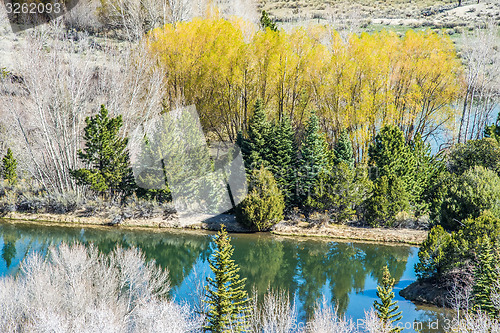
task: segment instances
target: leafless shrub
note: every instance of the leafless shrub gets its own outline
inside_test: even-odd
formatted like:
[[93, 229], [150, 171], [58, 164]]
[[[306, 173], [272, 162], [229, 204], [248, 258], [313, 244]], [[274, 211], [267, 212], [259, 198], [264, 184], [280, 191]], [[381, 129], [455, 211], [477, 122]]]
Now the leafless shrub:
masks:
[[480, 138], [483, 134], [484, 128], [488, 121], [499, 100], [500, 94], [500, 55], [497, 34], [498, 28], [492, 20], [486, 20], [482, 29], [476, 29], [471, 33], [465, 34], [462, 41], [463, 45], [461, 55], [466, 67], [465, 75], [466, 81], [466, 89], [462, 109], [462, 114], [458, 136], [458, 142], [465, 142], [468, 140]]
[[452, 323], [451, 332], [464, 333], [472, 332], [479, 333], [496, 333], [500, 332], [500, 322], [483, 313], [476, 314], [468, 313], [468, 311], [465, 315], [458, 320], [453, 320]]
[[73, 29], [84, 31], [91, 33], [96, 33], [102, 30], [102, 25], [99, 19], [98, 14], [98, 10], [100, 6], [100, 0], [79, 0], [76, 6], [66, 13], [63, 18], [65, 26], [68, 28]]
[[[295, 306], [290, 300], [289, 294], [284, 291], [268, 290], [263, 299], [262, 304], [258, 304], [257, 296], [254, 297], [249, 326], [250, 326], [250, 332], [281, 333], [294, 332], [297, 314]], [[253, 295], [257, 295], [256, 290]]]
[[46, 258], [39, 254], [33, 254], [22, 262], [19, 275], [15, 277], [6, 277], [0, 280], [0, 330], [7, 333], [12, 332], [188, 332], [193, 330], [199, 323], [187, 307], [178, 306], [166, 298], [169, 287], [167, 272], [157, 267], [154, 262], [146, 263], [144, 255], [137, 249], [126, 250], [118, 248], [108, 255], [102, 255], [94, 246], [72, 245], [61, 244], [58, 248], [50, 247]]
[[379, 319], [377, 315], [373, 309], [369, 310], [371, 311], [365, 311], [365, 318], [363, 322], [363, 325], [367, 333], [390, 333], [393, 329], [392, 325], [384, 325], [384, 323]]
[[306, 331], [313, 333], [352, 333], [356, 332], [354, 323], [350, 320], [340, 317], [335, 309], [327, 305], [326, 299], [323, 299], [322, 304], [318, 303], [316, 307], [312, 321], [307, 323], [308, 330]]

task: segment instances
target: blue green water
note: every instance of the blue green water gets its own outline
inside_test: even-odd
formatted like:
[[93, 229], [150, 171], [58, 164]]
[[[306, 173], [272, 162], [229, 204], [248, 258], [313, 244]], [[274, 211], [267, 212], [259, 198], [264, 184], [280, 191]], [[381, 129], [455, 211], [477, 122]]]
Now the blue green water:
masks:
[[[241, 267], [240, 276], [247, 278], [247, 288], [250, 293], [254, 285], [261, 296], [268, 288], [288, 290], [295, 300], [298, 313], [298, 322], [304, 322], [312, 313], [317, 301], [324, 298], [328, 303], [338, 307], [339, 312], [356, 321], [364, 316], [364, 312], [370, 309], [376, 297], [376, 287], [381, 276], [381, 268], [386, 265], [396, 280], [395, 293], [404, 317], [401, 324], [411, 328], [422, 323], [423, 332], [440, 331], [445, 323], [445, 312], [435, 307], [419, 307], [399, 296], [398, 291], [416, 280], [413, 268], [418, 259], [416, 247], [286, 238], [263, 234], [231, 234], [235, 261]], [[4, 222], [0, 223], [0, 246], [1, 250], [0, 275], [15, 274], [22, 259], [33, 251], [45, 252], [48, 246], [66, 242], [94, 243], [104, 252], [111, 251], [117, 244], [123, 247], [138, 246], [147, 258], [156, 260], [157, 264], [169, 270], [172, 289], [171, 294], [178, 302], [194, 302], [194, 288], [210, 273], [207, 260], [212, 250], [212, 233], [184, 232], [131, 231], [115, 228], [105, 229], [50, 226]], [[437, 319], [441, 327], [437, 330], [428, 329], [429, 321], [435, 324]]]

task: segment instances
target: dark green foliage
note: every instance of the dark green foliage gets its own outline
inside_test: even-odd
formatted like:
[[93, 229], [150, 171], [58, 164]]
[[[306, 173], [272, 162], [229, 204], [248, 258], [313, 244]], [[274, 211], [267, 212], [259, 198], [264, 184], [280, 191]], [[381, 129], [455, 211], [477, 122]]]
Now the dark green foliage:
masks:
[[446, 197], [447, 194], [450, 187], [456, 179], [455, 175], [450, 173], [444, 168], [444, 163], [440, 160], [436, 160], [436, 162], [441, 164], [443, 167], [435, 173], [430, 177], [428, 186], [424, 190], [422, 194], [422, 201], [427, 204], [427, 210], [432, 221], [439, 223], [439, 220], [441, 212], [441, 206]]
[[213, 253], [209, 260], [209, 266], [214, 274], [214, 278], [207, 277], [208, 284], [205, 288], [206, 292], [206, 302], [210, 308], [206, 314], [206, 321], [203, 328], [205, 332], [240, 332], [244, 331], [246, 327], [245, 322], [248, 317], [249, 310], [247, 294], [245, 290], [245, 279], [241, 279], [238, 273], [240, 269], [236, 263], [231, 259], [234, 251], [229, 238], [223, 224], [221, 229], [215, 237], [215, 248]]
[[350, 168], [354, 168], [354, 156], [352, 144], [349, 138], [346, 130], [343, 130], [338, 140], [335, 145], [334, 150], [334, 161], [336, 165], [337, 165], [343, 162]]
[[464, 144], [456, 144], [452, 149], [448, 156], [448, 167], [449, 171], [459, 175], [461, 175], [473, 166], [481, 166], [499, 173], [500, 171], [500, 147], [498, 142], [492, 138], [485, 138], [480, 140], [471, 140]]
[[497, 256], [494, 255], [494, 251], [492, 245], [488, 236], [483, 236], [480, 241], [479, 255], [474, 271], [474, 283], [473, 287], [474, 303], [474, 310], [483, 312], [492, 317], [497, 317], [498, 312], [492, 301], [492, 292], [495, 284], [499, 277], [496, 270], [496, 266], [498, 263]]
[[499, 144], [500, 142], [500, 112], [497, 116], [497, 120], [496, 120], [495, 124], [490, 125], [485, 127], [484, 136], [488, 138], [492, 138], [496, 140]]
[[352, 220], [355, 216], [361, 205], [368, 196], [371, 190], [371, 182], [369, 181], [366, 169], [360, 167], [355, 169], [352, 168], [343, 161], [332, 168], [331, 172], [322, 172], [319, 176], [319, 181], [317, 185], [314, 189], [314, 194], [308, 198], [308, 205], [320, 211], [327, 211], [334, 221], [338, 223], [344, 223]]
[[271, 136], [273, 141], [268, 143], [270, 147], [268, 160], [269, 168], [272, 172], [285, 198], [286, 203], [289, 204], [292, 202], [292, 194], [295, 188], [295, 174], [297, 159], [297, 150], [294, 137], [295, 133], [292, 127], [290, 119], [288, 117], [284, 117], [279, 123], [274, 125]]
[[443, 276], [450, 264], [449, 251], [449, 247], [451, 240], [451, 235], [447, 232], [439, 225], [432, 228], [428, 235], [427, 239], [422, 244], [418, 252], [419, 262], [415, 266], [415, 270], [416, 274], [419, 279], [439, 279]]
[[265, 29], [269, 28], [271, 31], [276, 32], [278, 31], [278, 29], [275, 22], [271, 19], [269, 17], [266, 11], [263, 10], [261, 14], [260, 23], [262, 28]]
[[270, 125], [266, 118], [266, 114], [261, 101], [257, 100], [255, 104], [253, 116], [250, 120], [246, 140], [241, 134], [237, 139], [245, 161], [245, 165], [248, 172], [252, 169], [258, 169], [262, 165], [268, 166], [267, 161], [270, 147], [269, 142]]
[[318, 182], [320, 173], [327, 170], [329, 166], [329, 158], [328, 147], [324, 135], [320, 132], [318, 118], [314, 112], [310, 117], [306, 128], [305, 135], [300, 148], [300, 158], [298, 162], [299, 169], [297, 175], [297, 187], [295, 195], [295, 203], [302, 204], [313, 194], [314, 189]]
[[[477, 261], [476, 254], [481, 252], [481, 245], [487, 236], [492, 248], [497, 248], [500, 237], [500, 220], [489, 212], [486, 212], [477, 218], [471, 218], [464, 221], [462, 228], [458, 231], [450, 233], [446, 232], [441, 226], [435, 226], [430, 232], [427, 239], [421, 246], [418, 254], [420, 261], [415, 267], [416, 272], [419, 279], [430, 279], [438, 282], [447, 278], [447, 274], [451, 272], [458, 272], [469, 269], [470, 265], [474, 265]], [[493, 252], [493, 253], [498, 260], [498, 253]]]
[[388, 176], [384, 175], [373, 182], [373, 190], [371, 195], [365, 203], [365, 219], [370, 225], [375, 227], [380, 226], [392, 226], [398, 213], [409, 209], [409, 203], [408, 194], [401, 179], [393, 175]]
[[410, 142], [410, 151], [414, 161], [415, 169], [414, 177], [412, 184], [413, 204], [417, 215], [427, 213], [433, 208], [432, 205], [435, 200], [439, 200], [437, 189], [431, 187], [436, 184], [446, 168], [444, 161], [441, 159], [441, 155], [432, 155], [430, 144], [423, 142], [420, 134], [417, 134], [413, 141]]
[[238, 220], [245, 225], [259, 231], [267, 230], [283, 219], [283, 213], [285, 205], [283, 196], [271, 172], [261, 166], [261, 169], [253, 170], [250, 176], [250, 190], [246, 197], [238, 206], [236, 211]]
[[500, 218], [493, 216], [491, 212], [487, 211], [477, 218], [470, 218], [462, 222], [462, 227], [456, 234], [454, 240], [456, 248], [452, 250], [458, 255], [466, 259], [458, 260], [459, 261], [473, 260], [472, 254], [479, 252], [478, 244], [479, 244], [478, 240], [488, 236], [491, 244], [496, 247], [497, 243], [500, 238]]
[[451, 230], [458, 230], [462, 221], [470, 217], [475, 218], [480, 216], [483, 211], [490, 210], [495, 216], [500, 217], [500, 179], [496, 173], [481, 166], [477, 166], [470, 169], [461, 175], [453, 178], [441, 206], [440, 221], [441, 225], [446, 229]]
[[[163, 160], [159, 160], [151, 165], [144, 167], [143, 172], [137, 176], [138, 186], [136, 193], [137, 193], [138, 197], [150, 200], [155, 200], [158, 202], [168, 202], [172, 200], [172, 197], [167, 178], [167, 171]], [[151, 145], [148, 139], [144, 139], [140, 154], [138, 159], [139, 163], [152, 160], [161, 158], [162, 155], [160, 150], [166, 147], [161, 148], [155, 145]], [[143, 187], [139, 185], [145, 185]]]
[[84, 131], [85, 149], [78, 152], [79, 159], [88, 167], [71, 171], [72, 175], [80, 185], [89, 185], [91, 189], [101, 194], [107, 193], [112, 195], [123, 194], [128, 195], [134, 190], [135, 184], [130, 163], [129, 154], [127, 150], [128, 138], [120, 138], [118, 134], [123, 122], [121, 115], [115, 118], [109, 118], [107, 109], [102, 104], [99, 114], [93, 117], [87, 117]]
[[[385, 266], [383, 270], [383, 274], [382, 281], [381, 285], [377, 286], [377, 295], [380, 301], [374, 301], [374, 307], [377, 313], [378, 318], [383, 322], [384, 326], [388, 328], [393, 323], [402, 319], [401, 311], [397, 312], [399, 308], [397, 301], [393, 301], [395, 296], [393, 290], [394, 285], [395, 281], [391, 276], [387, 266]], [[395, 327], [391, 329], [390, 328], [390, 332], [399, 332], [403, 329]]]
[[415, 177], [415, 170], [416, 168], [414, 159], [410, 149], [406, 144], [403, 132], [396, 126], [387, 125], [382, 128], [376, 136], [373, 143], [369, 146], [369, 164], [376, 167], [376, 173], [371, 173], [372, 180], [385, 176], [397, 177], [401, 179], [407, 192], [411, 193], [413, 186], [413, 181]]
[[2, 162], [2, 175], [3, 179], [7, 180], [11, 184], [13, 185], [17, 183], [17, 162], [15, 158], [14, 159], [13, 154], [10, 148], [8, 148], [7, 151], [6, 155], [3, 157]]

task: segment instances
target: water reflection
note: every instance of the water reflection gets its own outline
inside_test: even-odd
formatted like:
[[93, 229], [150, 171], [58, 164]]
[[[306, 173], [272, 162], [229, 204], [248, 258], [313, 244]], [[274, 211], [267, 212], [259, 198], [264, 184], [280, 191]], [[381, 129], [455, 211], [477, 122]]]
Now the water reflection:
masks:
[[[290, 294], [296, 296], [301, 319], [311, 315], [318, 299], [325, 297], [342, 312], [356, 318], [362, 316], [359, 309], [368, 309], [374, 300], [376, 284], [381, 280], [381, 268], [387, 264], [393, 277], [398, 281], [402, 279], [406, 285], [415, 278], [412, 267], [415, 262], [408, 262], [409, 257], [415, 258], [416, 249], [411, 247], [356, 243], [341, 243], [321, 241], [286, 239], [261, 234], [247, 235], [232, 235], [234, 248], [234, 258], [241, 268], [240, 275], [247, 278], [247, 286], [249, 293], [254, 285], [259, 294], [263, 294], [268, 288], [289, 290]], [[144, 231], [129, 231], [118, 229], [107, 229], [60, 227], [45, 227], [29, 224], [14, 224], [4, 222], [0, 224], [0, 234], [2, 241], [2, 261], [0, 265], [0, 275], [12, 274], [24, 256], [33, 251], [45, 252], [50, 245], [66, 242], [95, 243], [102, 252], [110, 252], [117, 244], [123, 247], [138, 246], [148, 259], [153, 259], [163, 267], [168, 268], [175, 298], [188, 299], [187, 290], [191, 289], [186, 284], [195, 266], [207, 267], [207, 259], [211, 253], [211, 236], [207, 234], [179, 233]], [[431, 318], [438, 315], [431, 311], [417, 311], [414, 305], [408, 302], [404, 309], [415, 312], [405, 319]]]

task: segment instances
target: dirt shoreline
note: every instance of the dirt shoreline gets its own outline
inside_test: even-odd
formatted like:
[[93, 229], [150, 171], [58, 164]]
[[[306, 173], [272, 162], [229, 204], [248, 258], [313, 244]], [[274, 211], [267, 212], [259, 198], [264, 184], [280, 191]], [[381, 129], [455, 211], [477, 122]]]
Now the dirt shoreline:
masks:
[[420, 245], [427, 237], [428, 231], [423, 230], [405, 229], [377, 228], [356, 227], [343, 225], [330, 225], [317, 228], [305, 227], [298, 225], [289, 225], [283, 223], [276, 225], [271, 232], [274, 234], [284, 236], [309, 237], [333, 239], [346, 240], [351, 240], [368, 242], [406, 244], [411, 245]]
[[[236, 233], [253, 233], [253, 231], [245, 228], [238, 223], [233, 215], [224, 214], [216, 216], [204, 215], [197, 215], [174, 217], [166, 219], [162, 217], [156, 217], [148, 219], [126, 219], [114, 225], [109, 219], [101, 217], [87, 217], [74, 214], [48, 214], [44, 213], [36, 214], [11, 212], [0, 217], [11, 222], [18, 222], [48, 225], [83, 227], [118, 228], [144, 230], [170, 231], [175, 229], [216, 231], [220, 229], [220, 225], [224, 224], [229, 232]], [[342, 225], [333, 225], [318, 227], [309, 227], [307, 223], [295, 223], [283, 222], [276, 225], [270, 232], [275, 235], [290, 237], [312, 238], [330, 240], [357, 241], [396, 244], [419, 245], [427, 238], [427, 231], [422, 230], [404, 229], [372, 228], [355, 227]]]

